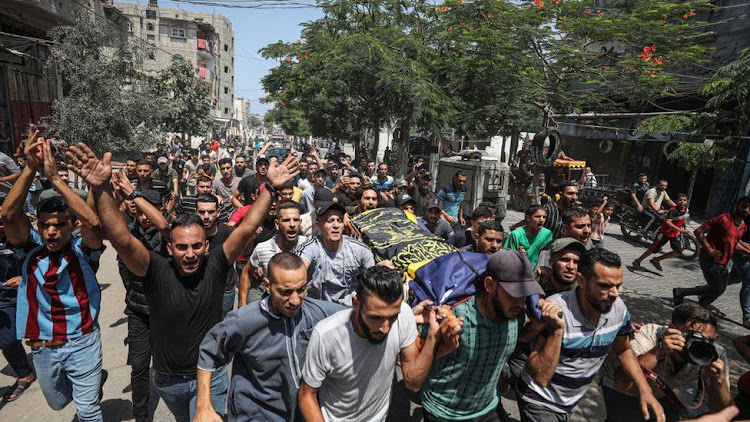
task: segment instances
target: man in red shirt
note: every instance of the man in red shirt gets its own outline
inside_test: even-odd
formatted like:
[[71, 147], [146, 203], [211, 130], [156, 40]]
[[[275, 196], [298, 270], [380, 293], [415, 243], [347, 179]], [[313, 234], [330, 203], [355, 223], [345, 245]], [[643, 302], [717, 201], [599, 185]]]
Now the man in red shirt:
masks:
[[675, 306], [680, 305], [686, 296], [699, 296], [699, 305], [706, 307], [723, 294], [727, 286], [729, 273], [726, 267], [734, 252], [735, 248], [742, 253], [750, 254], [750, 245], [740, 240], [746, 229], [744, 219], [750, 216], [750, 197], [744, 196], [737, 200], [732, 212], [723, 214], [713, 218], [695, 230], [695, 234], [701, 246], [699, 257], [699, 263], [707, 284], [690, 288], [673, 288], [673, 299]]
[[669, 242], [672, 249], [673, 250], [658, 257], [653, 258], [649, 261], [657, 270], [662, 271], [661, 261], [672, 258], [678, 257], [681, 253], [683, 248], [679, 237], [681, 233], [687, 234], [690, 232], [684, 228], [685, 222], [689, 216], [688, 207], [688, 198], [686, 194], [679, 194], [677, 197], [676, 207], [672, 207], [668, 212], [664, 221], [658, 231], [656, 238], [651, 246], [640, 257], [633, 261], [633, 266], [637, 268], [641, 268], [641, 262], [646, 259], [649, 255], [656, 253], [658, 249], [665, 245]]

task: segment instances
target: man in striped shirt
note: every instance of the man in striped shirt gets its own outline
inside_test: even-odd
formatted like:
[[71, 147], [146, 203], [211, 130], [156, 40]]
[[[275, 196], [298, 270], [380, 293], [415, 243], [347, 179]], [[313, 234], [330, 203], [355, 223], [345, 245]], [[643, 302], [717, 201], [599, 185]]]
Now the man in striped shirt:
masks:
[[522, 422], [567, 422], [576, 406], [588, 389], [610, 350], [614, 349], [623, 371], [633, 382], [639, 394], [641, 412], [648, 421], [650, 409], [658, 422], [664, 422], [665, 418], [662, 407], [653, 394], [641, 370], [636, 357], [630, 346], [630, 338], [633, 332], [628, 311], [623, 301], [619, 297], [619, 289], [622, 284], [622, 270], [619, 256], [603, 248], [596, 248], [585, 252], [579, 264], [579, 287], [551, 296], [547, 299], [563, 310], [564, 330], [539, 330], [539, 322], [531, 321], [521, 334], [521, 338], [529, 331], [542, 332], [535, 342], [518, 384], [519, 406]]
[[[39, 137], [32, 124], [25, 150], [27, 165], [9, 193], [2, 210], [7, 238], [17, 249], [17, 253], [22, 262], [22, 275], [17, 298], [17, 335], [19, 339], [26, 339], [33, 352], [33, 361], [42, 391], [50, 407], [58, 411], [74, 400], [79, 421], [101, 421], [100, 389], [103, 382], [101, 337], [97, 321], [100, 304], [100, 289], [95, 275], [101, 254], [104, 249], [100, 221], [93, 209], [60, 178], [49, 140]], [[38, 233], [32, 230], [30, 223], [23, 211], [26, 196], [37, 171], [43, 163], [44, 172], [54, 189], [60, 194], [40, 203], [37, 208]], [[76, 218], [81, 222], [81, 237], [74, 236]]]

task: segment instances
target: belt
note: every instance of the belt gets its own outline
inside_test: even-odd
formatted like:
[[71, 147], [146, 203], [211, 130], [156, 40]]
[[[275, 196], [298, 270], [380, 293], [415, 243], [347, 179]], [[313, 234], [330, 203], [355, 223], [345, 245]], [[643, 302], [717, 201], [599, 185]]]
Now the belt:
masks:
[[47, 340], [31, 339], [26, 341], [26, 345], [30, 347], [58, 347], [62, 346], [68, 342], [68, 340]]

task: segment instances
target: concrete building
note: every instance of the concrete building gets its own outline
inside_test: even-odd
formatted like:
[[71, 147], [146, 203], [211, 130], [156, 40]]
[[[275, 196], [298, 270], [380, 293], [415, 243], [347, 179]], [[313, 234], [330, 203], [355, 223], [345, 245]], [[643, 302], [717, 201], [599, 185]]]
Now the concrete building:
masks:
[[50, 56], [48, 31], [59, 25], [74, 25], [76, 14], [82, 12], [90, 15], [94, 19], [106, 20], [112, 23], [114, 30], [119, 30], [125, 24], [117, 10], [101, 0], [2, 0], [0, 4], [0, 63], [0, 118], [6, 125], [0, 132], [0, 137], [9, 136], [13, 143], [13, 150], [21, 142], [30, 122], [37, 123], [51, 114], [53, 101], [63, 95], [62, 84], [54, 68], [47, 65]]
[[144, 71], [155, 73], [167, 68], [175, 61], [185, 61], [194, 66], [196, 76], [211, 84], [214, 101], [215, 136], [227, 136], [234, 113], [234, 76], [235, 72], [234, 53], [234, 35], [231, 23], [225, 16], [210, 13], [190, 12], [180, 9], [160, 8], [156, 0], [150, 0], [148, 5], [124, 3], [117, 2], [116, 6], [127, 20], [125, 24], [130, 36], [152, 43], [157, 48], [144, 62]]
[[241, 137], [244, 139], [248, 139], [249, 131], [248, 119], [250, 114], [250, 101], [243, 98], [235, 98], [234, 100], [233, 117], [228, 135], [232, 137]]

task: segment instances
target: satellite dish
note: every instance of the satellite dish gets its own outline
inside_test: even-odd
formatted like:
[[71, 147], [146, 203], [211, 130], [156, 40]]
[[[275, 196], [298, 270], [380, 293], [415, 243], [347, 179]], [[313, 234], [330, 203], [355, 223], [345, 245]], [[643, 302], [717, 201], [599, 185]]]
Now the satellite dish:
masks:
[[612, 151], [614, 146], [614, 142], [610, 140], [604, 140], [599, 143], [599, 151], [606, 154]]

